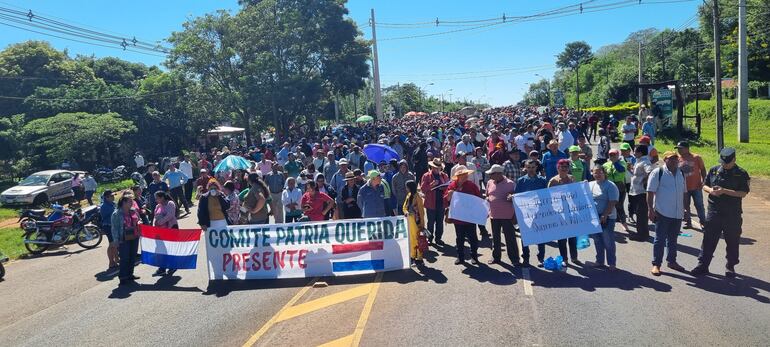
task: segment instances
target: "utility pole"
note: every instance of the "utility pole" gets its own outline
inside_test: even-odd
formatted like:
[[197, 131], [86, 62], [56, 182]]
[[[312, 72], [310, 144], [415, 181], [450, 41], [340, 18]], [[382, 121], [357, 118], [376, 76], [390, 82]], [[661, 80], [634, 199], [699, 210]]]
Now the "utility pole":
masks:
[[718, 0], [713, 0], [712, 3], [713, 30], [714, 38], [714, 79], [716, 103], [716, 129], [717, 151], [720, 152], [724, 148], [723, 121], [723, 104], [722, 100], [721, 73], [721, 36], [719, 10], [719, 4]]
[[699, 106], [700, 84], [700, 71], [699, 58], [700, 52], [698, 48], [698, 44], [696, 42], [695, 46], [696, 72], [696, 82], [695, 89], [696, 87], [695, 111], [697, 134], [699, 138], [701, 135], [701, 120], [699, 112]]
[[373, 62], [374, 76], [375, 108], [376, 118], [381, 121], [383, 116], [382, 101], [380, 79], [379, 73], [378, 56], [377, 44], [376, 35], [376, 29], [375, 14], [374, 9], [371, 9], [371, 26], [372, 30], [373, 50]]
[[739, 14], [738, 19], [739, 23], [738, 44], [739, 51], [738, 68], [738, 133], [738, 141], [744, 143], [749, 142], [749, 118], [748, 95], [748, 78], [747, 39], [746, 6], [746, 0], [739, 0]]
[[644, 104], [644, 97], [643, 88], [640, 86], [644, 83], [643, 80], [643, 70], [642, 47], [642, 43], [640, 40], [638, 43], [638, 85], [639, 83], [638, 92], [638, 102], [640, 105]]
[[667, 81], [666, 67], [665, 48], [665, 44], [663, 35], [661, 35], [661, 55], [662, 67], [663, 79]]
[[577, 111], [581, 110], [580, 109], [580, 95], [579, 76], [579, 62], [576, 66], [575, 73], [576, 71], [576, 95]]

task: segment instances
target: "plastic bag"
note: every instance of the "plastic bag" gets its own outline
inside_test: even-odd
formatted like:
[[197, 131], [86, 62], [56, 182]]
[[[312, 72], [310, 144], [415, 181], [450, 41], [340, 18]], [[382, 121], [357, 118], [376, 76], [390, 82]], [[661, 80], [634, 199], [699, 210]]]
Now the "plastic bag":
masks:
[[548, 257], [544, 262], [544, 268], [547, 270], [555, 270], [557, 269], [557, 265], [556, 260], [552, 257]]
[[577, 240], [576, 245], [578, 250], [586, 249], [586, 248], [590, 247], [590, 239], [588, 235], [579, 235], [581, 236], [577, 236]]

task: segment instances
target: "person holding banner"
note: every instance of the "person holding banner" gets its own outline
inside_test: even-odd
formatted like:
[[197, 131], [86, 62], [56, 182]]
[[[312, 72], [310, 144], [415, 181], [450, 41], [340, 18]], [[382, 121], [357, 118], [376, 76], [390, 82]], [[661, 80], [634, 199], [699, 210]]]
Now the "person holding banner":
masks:
[[382, 183], [382, 178], [380, 172], [376, 170], [370, 170], [367, 175], [368, 181], [359, 190], [357, 198], [357, 203], [362, 212], [362, 218], [384, 217], [387, 216], [387, 211], [385, 193], [385, 189]]
[[282, 193], [281, 199], [283, 206], [284, 214], [285, 212], [284, 219], [285, 223], [292, 223], [297, 221], [301, 218], [302, 214], [300, 207], [301, 198], [303, 194], [301, 190], [296, 187], [296, 178], [289, 176], [286, 182], [287, 186]]
[[[464, 249], [465, 239], [467, 238], [470, 246], [471, 264], [478, 265], [478, 237], [475, 231], [475, 224], [473, 224], [449, 218], [449, 222], [455, 225], [457, 258], [454, 265], [464, 264]], [[469, 180], [469, 175], [474, 174], [475, 170], [469, 169], [463, 165], [458, 165], [453, 168], [454, 174], [445, 194], [445, 203], [448, 207], [455, 191], [476, 196], [481, 197], [480, 191], [477, 185]]]
[[487, 187], [486, 198], [490, 206], [490, 212], [493, 246], [492, 259], [487, 262], [491, 264], [501, 263], [501, 231], [505, 239], [507, 255], [514, 266], [520, 266], [518, 246], [515, 238], [514, 227], [515, 213], [512, 202], [512, 197], [515, 191], [516, 183], [504, 176], [504, 167], [495, 163], [486, 173], [490, 178], [486, 186]]
[[[202, 230], [208, 230], [209, 228], [220, 229], [226, 228], [228, 224], [227, 219], [227, 211], [229, 207], [229, 203], [225, 199], [223, 195], [220, 191], [218, 182], [212, 181], [207, 184], [208, 192], [201, 197], [198, 207], [197, 215], [198, 217], [198, 223]], [[254, 173], [250, 175], [258, 175]]]
[[618, 202], [619, 198], [619, 191], [615, 184], [611, 182], [607, 179], [607, 173], [605, 167], [597, 164], [592, 171], [594, 181], [589, 182], [589, 188], [592, 193], [597, 212], [599, 213], [602, 232], [590, 235], [594, 240], [596, 251], [596, 262], [585, 262], [588, 267], [605, 267], [605, 257], [610, 270], [616, 270], [616, 249], [614, 237], [614, 230], [617, 213], [615, 206]]
[[408, 193], [402, 208], [403, 213], [408, 219], [409, 227], [410, 249], [410, 258], [419, 266], [423, 264], [423, 254], [419, 247], [419, 235], [425, 228], [425, 212], [423, 199], [420, 193], [418, 193], [417, 184], [414, 180], [410, 180], [405, 183]]
[[[568, 259], [571, 259], [574, 264], [579, 265], [582, 263], [578, 260], [577, 237], [570, 237], [567, 239], [558, 240], [558, 247], [563, 260], [562, 264], [562, 268], [566, 269]], [[557, 175], [550, 179], [548, 183], [548, 188], [560, 185], [574, 183], [575, 181], [574, 177], [569, 174], [571, 169], [571, 162], [567, 159], [560, 159], [557, 163]], [[569, 258], [568, 255], [568, 247], [569, 249]]]
[[[170, 194], [166, 192], [159, 191], [155, 193], [154, 198], [156, 202], [156, 207], [154, 213], [153, 225], [159, 227], [174, 229], [178, 229], [178, 222], [176, 216], [176, 206]], [[170, 269], [167, 273], [167, 268], [159, 267], [157, 271], [152, 276], [162, 276], [166, 275], [170, 276], [175, 273], [176, 269]]]
[[341, 201], [340, 206], [337, 210], [339, 211], [339, 216], [344, 216], [339, 219], [356, 219], [361, 218], [361, 211], [356, 201], [358, 196], [359, 186], [357, 183], [357, 176], [351, 171], [345, 172], [344, 181], [345, 184], [339, 192], [338, 197]]
[[[134, 275], [134, 269], [136, 262], [136, 256], [138, 248], [138, 244], [139, 232], [138, 228], [139, 216], [132, 208], [133, 204], [132, 198], [128, 196], [122, 196], [118, 202], [117, 207], [111, 216], [111, 230], [113, 243], [117, 246], [120, 259], [119, 264], [120, 268], [119, 273], [119, 286], [134, 284], [139, 277]], [[173, 214], [177, 213], [174, 209]]]
[[444, 208], [443, 193], [449, 181], [449, 177], [444, 171], [444, 165], [440, 159], [436, 158], [429, 162], [430, 171], [421, 176], [420, 189], [425, 197], [425, 205], [427, 217], [427, 228], [430, 234], [429, 238], [429, 242], [435, 241], [435, 245], [443, 245], [442, 237], [443, 235]]
[[[539, 162], [532, 159], [530, 159], [525, 162], [526, 175], [519, 178], [516, 182], [515, 193], [519, 193], [547, 188], [547, 183], [546, 178], [538, 174], [538, 170]], [[538, 244], [538, 251], [537, 255], [538, 263], [538, 267], [544, 267], [545, 251], [545, 244]], [[523, 246], [522, 253], [523, 263], [524, 267], [528, 267], [530, 263], [529, 262], [530, 252], [528, 246]]]

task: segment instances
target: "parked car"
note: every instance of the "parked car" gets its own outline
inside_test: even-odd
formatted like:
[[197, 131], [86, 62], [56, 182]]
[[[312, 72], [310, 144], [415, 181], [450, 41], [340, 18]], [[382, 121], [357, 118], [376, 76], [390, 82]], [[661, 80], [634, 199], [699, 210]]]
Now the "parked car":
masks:
[[84, 174], [79, 171], [57, 170], [47, 170], [34, 173], [18, 183], [19, 184], [4, 191], [0, 194], [0, 202], [4, 205], [34, 205], [36, 206], [73, 197], [73, 193], [71, 189], [71, 181], [75, 173]]

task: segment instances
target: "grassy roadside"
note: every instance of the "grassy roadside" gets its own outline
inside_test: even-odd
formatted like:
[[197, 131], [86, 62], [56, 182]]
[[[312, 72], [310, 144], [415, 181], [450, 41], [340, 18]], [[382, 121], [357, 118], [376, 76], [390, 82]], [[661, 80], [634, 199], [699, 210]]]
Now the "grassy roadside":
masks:
[[[28, 253], [23, 242], [21, 229], [18, 228], [18, 224], [14, 223], [10, 226], [5, 228], [0, 228], [0, 252], [11, 259], [17, 259]], [[133, 185], [133, 181], [129, 179], [103, 184], [98, 187], [93, 199], [95, 204], [99, 203], [102, 192], [107, 189], [118, 191], [129, 188]], [[15, 207], [11, 208], [2, 207], [0, 210], [0, 221], [18, 218], [18, 213], [19, 209]]]

